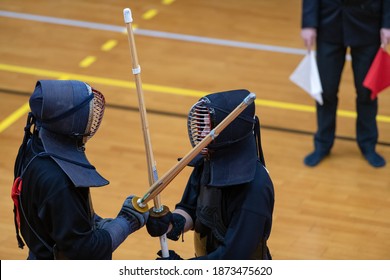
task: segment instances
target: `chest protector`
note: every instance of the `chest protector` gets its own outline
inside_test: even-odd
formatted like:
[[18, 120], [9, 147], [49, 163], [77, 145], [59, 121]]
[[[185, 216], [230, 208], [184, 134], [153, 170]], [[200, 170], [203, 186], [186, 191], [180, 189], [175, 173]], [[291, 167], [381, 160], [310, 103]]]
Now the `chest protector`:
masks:
[[197, 201], [196, 220], [194, 230], [195, 230], [194, 239], [196, 256], [201, 256], [213, 251], [224, 242], [224, 237], [226, 233], [227, 227], [225, 224], [227, 214], [224, 208], [220, 206], [223, 205], [222, 189], [213, 187], [205, 186], [209, 181], [210, 171], [208, 162], [206, 161], [204, 165], [204, 169], [202, 174], [200, 192]]

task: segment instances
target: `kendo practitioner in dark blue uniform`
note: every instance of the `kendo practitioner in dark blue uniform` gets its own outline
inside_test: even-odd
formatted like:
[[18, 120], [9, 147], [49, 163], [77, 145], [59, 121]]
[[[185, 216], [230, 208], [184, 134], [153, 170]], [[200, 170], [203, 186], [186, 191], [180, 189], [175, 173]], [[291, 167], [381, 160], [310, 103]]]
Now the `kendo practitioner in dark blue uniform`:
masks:
[[341, 76], [345, 62], [348, 46], [352, 59], [352, 67], [356, 92], [356, 107], [357, 115], [356, 126], [357, 144], [362, 154], [371, 166], [376, 167], [385, 166], [386, 160], [374, 150], [378, 140], [378, 131], [376, 119], [378, 108], [378, 99], [370, 100], [370, 90], [363, 86], [363, 81], [380, 46], [386, 47], [390, 42], [390, 0], [303, 0], [302, 17], [302, 29], [301, 34], [306, 46], [310, 50], [316, 45], [318, 67], [323, 90], [322, 96], [324, 105], [316, 104], [317, 114], [317, 131], [314, 137], [314, 151], [305, 157], [304, 162], [307, 166], [315, 166], [323, 160], [330, 152], [335, 140], [336, 120], [336, 114], [338, 103], [338, 93]]
[[[191, 164], [194, 168], [183, 194], [181, 201], [176, 205], [175, 210], [162, 218], [156, 217], [151, 211], [146, 228], [151, 236], [159, 236], [167, 232], [167, 238], [177, 240], [185, 231], [194, 230], [195, 246], [195, 259], [217, 260], [222, 259], [272, 259], [267, 244], [271, 231], [274, 202], [274, 191], [273, 184], [265, 165], [260, 138], [260, 127], [258, 119], [255, 115], [255, 106], [253, 102], [216, 138], [202, 152]], [[198, 143], [214, 128], [250, 93], [246, 90], [232, 90], [208, 95], [202, 98], [191, 108], [188, 118], [188, 127], [190, 142], [194, 146]], [[160, 259], [182, 259], [175, 251], [171, 250], [169, 258], [157, 258]]]
[[23, 248], [26, 243], [29, 250], [28, 259], [112, 259], [112, 252], [133, 232], [145, 225], [149, 212], [140, 213], [133, 208], [132, 196], [127, 197], [116, 218], [103, 219], [94, 213], [90, 196], [90, 187], [99, 187], [109, 184], [89, 162], [85, 154], [85, 143], [95, 134], [102, 120], [105, 103], [104, 96], [84, 82], [76, 81], [42, 80], [37, 82], [35, 89], [30, 99], [31, 111], [28, 116], [24, 139], [18, 153], [15, 165], [15, 179], [12, 191], [14, 203], [15, 223], [19, 247]]

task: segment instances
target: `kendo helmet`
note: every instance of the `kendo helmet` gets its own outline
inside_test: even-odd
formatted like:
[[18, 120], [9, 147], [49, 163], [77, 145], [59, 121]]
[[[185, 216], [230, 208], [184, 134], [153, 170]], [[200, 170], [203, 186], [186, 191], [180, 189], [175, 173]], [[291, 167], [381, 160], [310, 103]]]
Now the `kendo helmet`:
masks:
[[76, 186], [81, 187], [102, 186], [110, 183], [96, 171], [95, 167], [90, 164], [85, 154], [85, 144], [97, 131], [101, 123], [104, 114], [105, 104], [104, 95], [84, 82], [72, 80], [40, 80], [37, 83], [34, 91], [29, 101], [32, 114], [36, 120], [36, 129], [42, 142], [45, 151], [61, 168], [68, 176]]
[[[210, 166], [210, 186], [220, 186], [241, 184], [253, 180], [255, 174], [256, 162], [259, 158], [258, 148], [256, 142], [255, 124], [257, 119], [255, 115], [255, 103], [250, 103], [247, 108], [220, 133], [202, 152], [202, 153], [209, 162]], [[203, 140], [208, 133], [214, 128], [240, 104], [250, 93], [248, 90], [240, 89], [210, 94], [203, 97], [191, 107], [187, 120], [188, 136], [193, 147]]]

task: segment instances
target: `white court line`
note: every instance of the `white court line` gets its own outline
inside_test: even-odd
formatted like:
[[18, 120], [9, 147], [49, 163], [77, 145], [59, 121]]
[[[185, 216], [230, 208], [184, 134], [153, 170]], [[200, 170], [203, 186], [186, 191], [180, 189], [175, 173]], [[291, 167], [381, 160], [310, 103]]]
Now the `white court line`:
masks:
[[[157, 38], [170, 39], [190, 42], [201, 43], [231, 47], [257, 50], [299, 55], [305, 55], [308, 50], [302, 49], [285, 47], [255, 43], [229, 40], [198, 36], [151, 30], [141, 29], [138, 28], [134, 30], [134, 34]], [[0, 10], [0, 16], [4, 17], [35, 21], [70, 26], [115, 32], [122, 33], [126, 33], [126, 27], [82, 21], [65, 19], [61, 18], [42, 16], [23, 13], [19, 13]]]

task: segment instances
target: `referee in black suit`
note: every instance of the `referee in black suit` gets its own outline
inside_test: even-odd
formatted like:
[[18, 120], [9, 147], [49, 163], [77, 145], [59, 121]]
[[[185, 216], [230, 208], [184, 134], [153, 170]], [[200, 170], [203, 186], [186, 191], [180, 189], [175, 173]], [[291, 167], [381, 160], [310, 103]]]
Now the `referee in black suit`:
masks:
[[378, 138], [378, 131], [376, 119], [378, 108], [378, 99], [370, 100], [370, 90], [363, 86], [363, 81], [380, 46], [386, 47], [390, 42], [390, 0], [303, 0], [302, 11], [302, 26], [301, 35], [308, 50], [312, 50], [316, 42], [316, 47], [318, 67], [323, 90], [322, 96], [324, 103], [321, 107], [317, 102], [317, 131], [314, 137], [314, 151], [305, 157], [304, 162], [307, 166], [315, 166], [323, 160], [330, 152], [335, 140], [336, 120], [336, 114], [338, 102], [338, 91], [348, 47], [350, 50], [356, 95], [356, 108], [357, 112], [356, 131], [358, 147], [369, 164], [374, 167], [383, 167], [386, 163], [385, 159], [375, 151]]

